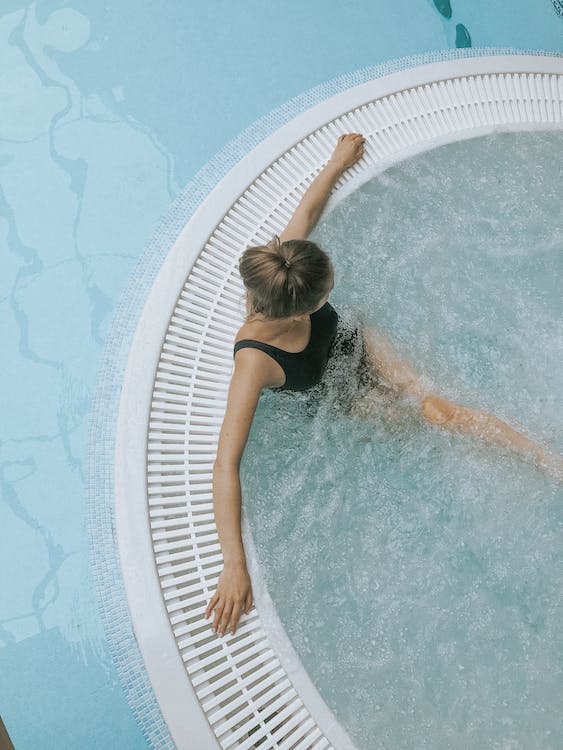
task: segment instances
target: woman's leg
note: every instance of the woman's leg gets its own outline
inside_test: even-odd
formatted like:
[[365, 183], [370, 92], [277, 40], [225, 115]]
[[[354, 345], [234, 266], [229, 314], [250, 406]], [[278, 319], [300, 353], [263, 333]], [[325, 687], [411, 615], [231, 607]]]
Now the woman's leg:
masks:
[[367, 358], [377, 378], [381, 379], [393, 389], [397, 395], [408, 395], [420, 398], [430, 392], [429, 388], [423, 384], [419, 375], [407, 360], [399, 354], [387, 336], [375, 328], [369, 327], [362, 330]]
[[433, 394], [424, 397], [421, 406], [422, 415], [429, 421], [437, 425], [456, 432], [475, 435], [486, 440], [515, 451], [525, 457], [529, 457], [539, 466], [545, 469], [557, 478], [563, 480], [563, 457], [551, 451], [548, 447], [544, 446], [522, 434], [494, 415], [454, 403]]
[[[397, 396], [413, 396], [420, 405], [421, 414], [425, 419], [438, 426], [457, 432], [475, 435], [494, 443], [514, 450], [522, 456], [532, 458], [535, 463], [557, 478], [563, 481], [563, 457], [522, 434], [494, 415], [451, 402], [436, 395], [429, 386], [424, 385], [421, 379], [409, 363], [399, 355], [387, 337], [374, 328], [365, 328], [363, 332], [369, 362], [378, 378], [382, 376], [395, 390]], [[353, 415], [366, 418], [369, 414], [371, 403], [377, 409], [377, 402], [370, 398], [369, 393], [354, 405]]]

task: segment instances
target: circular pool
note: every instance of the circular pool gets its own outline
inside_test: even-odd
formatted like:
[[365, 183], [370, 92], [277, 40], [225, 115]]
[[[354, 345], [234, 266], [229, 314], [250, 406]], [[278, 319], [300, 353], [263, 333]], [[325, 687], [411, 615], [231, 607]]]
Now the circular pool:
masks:
[[[469, 275], [465, 298], [450, 257], [428, 229], [445, 208], [420, 223], [421, 243], [410, 243], [404, 261], [376, 241], [359, 255], [363, 240], [351, 226], [343, 198], [367, 201], [375, 184], [389, 188], [393, 165], [442, 145], [455, 155], [456, 142], [478, 137], [487, 145], [514, 131], [548, 131], [555, 144], [563, 126], [563, 71], [559, 57], [492, 56], [425, 65], [360, 85], [319, 104], [273, 134], [239, 163], [201, 205], [175, 243], [152, 288], [133, 339], [121, 399], [116, 446], [116, 522], [122, 567], [135, 631], [156, 695], [178, 748], [188, 747], [198, 732], [201, 747], [352, 747], [376, 727], [399, 747], [405, 739], [392, 732], [396, 721], [428, 714], [412, 697], [419, 694], [442, 710], [446, 699], [431, 685], [417, 693], [407, 687], [424, 676], [423, 662], [473, 678], [458, 649], [470, 624], [476, 640], [490, 633], [490, 602], [471, 595], [467, 575], [476, 575], [481, 563], [470, 531], [451, 557], [435, 534], [446, 529], [451, 548], [488, 510], [482, 498], [470, 509], [461, 503], [484, 466], [500, 485], [511, 459], [503, 463], [479, 447], [435, 431], [423, 441], [407, 415], [387, 416], [369, 429], [364, 424], [348, 425], [347, 461], [319, 473], [317, 489], [283, 521], [300, 527], [298, 590], [319, 567], [314, 560], [331, 538], [332, 518], [347, 511], [336, 562], [325, 566], [324, 593], [338, 614], [330, 576], [348, 570], [339, 583], [352, 611], [326, 627], [337, 632], [356, 616], [367, 628], [343, 644], [339, 659], [324, 661], [322, 654], [335, 654], [330, 641], [321, 640], [316, 651], [286, 637], [293, 597], [289, 590], [283, 623], [271, 601], [283, 612], [282, 592], [271, 584], [279, 549], [262, 571], [246, 515], [243, 528], [257, 608], [241, 618], [236, 634], [217, 639], [202, 616], [222, 566], [211, 497], [212, 466], [232, 367], [232, 341], [243, 317], [242, 286], [237, 271], [238, 258], [246, 246], [263, 242], [284, 227], [306, 188], [326, 162], [340, 132], [359, 131], [366, 136], [366, 157], [341, 177], [326, 207], [327, 217], [338, 206], [344, 231], [327, 228], [326, 246], [339, 270], [343, 301], [364, 306], [384, 322], [414, 360], [451, 397], [475, 396], [475, 406], [535, 419], [534, 429], [560, 430], [557, 414], [547, 421], [552, 381], [544, 379], [546, 407], [527, 409], [521, 392], [509, 390], [510, 371], [499, 366], [498, 323], [499, 306], [486, 308], [495, 284], [502, 283], [502, 272], [534, 257], [505, 249], [479, 258], [494, 265], [491, 286], [479, 286], [479, 275]], [[375, 500], [371, 512], [381, 511], [363, 539], [385, 540], [396, 558], [382, 561], [369, 548], [356, 569], [345, 566], [347, 548], [355, 539], [354, 523], [369, 511], [364, 494], [356, 510], [341, 488], [351, 486], [350, 461], [356, 457], [364, 468], [355, 475], [369, 495], [375, 468], [387, 493]], [[356, 680], [333, 669], [369, 659], [387, 673], [388, 689], [376, 706], [380, 724], [346, 726], [365, 697], [365, 674]], [[512, 588], [499, 558], [490, 553], [489, 570], [508, 606], [519, 608], [529, 629], [542, 627], [535, 604], [550, 593], [534, 575], [511, 604]], [[483, 538], [496, 543], [507, 527], [499, 523], [508, 516], [537, 526], [531, 537], [555, 563], [556, 536], [541, 533], [550, 504], [539, 521], [519, 499], [517, 510], [502, 496]], [[409, 618], [399, 608], [409, 598], [430, 592], [434, 615], [450, 601], [455, 587], [464, 585], [458, 639], [447, 616], [430, 633], [428, 616]], [[386, 615], [371, 632], [357, 606], [374, 570], [382, 574], [369, 615], [376, 623], [375, 606]], [[322, 414], [302, 426], [318, 455], [337, 446], [323, 428]], [[353, 284], [359, 263], [374, 273], [375, 291], [405, 299], [405, 306], [387, 307], [381, 296]], [[524, 288], [511, 287], [517, 310], [539, 311], [542, 294], [550, 305], [549, 287], [542, 286], [527, 308]], [[293, 504], [301, 502], [311, 468], [303, 467], [285, 491]], [[477, 291], [482, 295], [479, 315], [464, 327], [456, 324]], [[314, 545], [302, 525], [322, 498], [316, 530], [325, 524]], [[349, 703], [337, 703], [326, 686], [328, 682], [356, 685], [348, 694]], [[451, 501], [440, 503], [432, 477], [440, 477]], [[309, 613], [298, 609], [301, 633], [311, 639], [314, 628], [306, 633]], [[254, 519], [256, 539], [276, 527]], [[441, 571], [447, 580], [441, 589], [424, 577]], [[487, 364], [503, 374], [500, 383], [486, 379]], [[430, 303], [418, 321], [412, 310], [422, 299]], [[500, 212], [492, 206], [485, 229], [493, 229]], [[420, 458], [436, 464], [432, 474], [421, 471]], [[420, 648], [437, 634], [433, 656]], [[290, 415], [297, 401], [275, 402]], [[534, 554], [530, 549], [520, 571], [528, 571]], [[259, 461], [250, 444], [247, 467]], [[410, 468], [403, 473], [396, 463], [401, 454]], [[486, 614], [475, 625], [471, 606]], [[435, 253], [433, 267], [427, 267], [424, 254]], [[398, 572], [399, 589], [392, 580], [392, 564]], [[405, 652], [403, 663], [395, 660], [396, 648]], [[407, 664], [413, 667], [401, 683], [399, 677]], [[329, 485], [332, 493], [325, 506], [323, 492]], [[453, 212], [470, 210], [456, 201]], [[448, 564], [461, 575], [447, 577]], [[538, 488], [536, 475], [523, 478]], [[493, 330], [487, 328], [487, 314], [493, 315]], [[447, 294], [459, 307], [446, 307]], [[467, 169], [466, 151], [457, 155]], [[439, 193], [447, 207], [449, 190]], [[465, 227], [458, 215], [451, 226]], [[549, 273], [537, 276], [549, 285]]]

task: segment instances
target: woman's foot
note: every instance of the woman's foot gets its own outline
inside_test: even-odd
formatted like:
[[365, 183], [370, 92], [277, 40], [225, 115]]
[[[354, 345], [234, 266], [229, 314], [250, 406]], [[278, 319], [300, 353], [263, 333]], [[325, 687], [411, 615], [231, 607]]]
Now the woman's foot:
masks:
[[563, 455], [557, 454], [545, 449], [540, 449], [535, 456], [535, 461], [538, 466], [539, 467], [547, 471], [553, 477], [563, 482]]

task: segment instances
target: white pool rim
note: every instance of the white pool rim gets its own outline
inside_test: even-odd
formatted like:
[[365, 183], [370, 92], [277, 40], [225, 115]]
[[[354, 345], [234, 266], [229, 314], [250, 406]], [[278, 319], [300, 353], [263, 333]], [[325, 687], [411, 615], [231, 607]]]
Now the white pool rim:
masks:
[[[357, 85], [305, 111], [264, 140], [229, 171], [191, 217], [168, 254], [149, 293], [131, 344], [120, 400], [115, 448], [115, 506], [117, 539], [133, 629], [159, 705], [178, 750], [252, 747], [257, 738], [265, 740], [261, 746], [353, 749], [353, 743], [315, 687], [286, 636], [263, 581], [243, 507], [243, 536], [257, 609], [241, 617], [237, 634], [217, 638], [202, 615], [215, 587], [222, 560], [214, 522], [211, 491], [212, 466], [232, 368], [232, 341], [244, 314], [238, 301], [243, 291], [236, 265], [244, 247], [265, 242], [284, 228], [304, 192], [329, 158], [338, 136], [344, 132], [362, 132], [366, 137], [365, 157], [339, 179], [324, 210], [328, 214], [338, 202], [380, 172], [410, 156], [450, 142], [498, 132], [563, 129], [563, 58], [554, 56], [495, 55], [426, 64]], [[241, 661], [255, 659], [253, 674], [244, 676]], [[228, 667], [229, 681], [216, 679]], [[260, 676], [260, 687], [248, 688]]]

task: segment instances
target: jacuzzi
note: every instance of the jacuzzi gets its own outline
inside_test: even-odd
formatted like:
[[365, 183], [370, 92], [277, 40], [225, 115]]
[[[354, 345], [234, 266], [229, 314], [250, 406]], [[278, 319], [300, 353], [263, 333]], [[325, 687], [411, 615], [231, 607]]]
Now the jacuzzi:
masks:
[[263, 579], [249, 527], [243, 516], [243, 535], [256, 607], [241, 618], [235, 635], [215, 636], [203, 616], [223, 565], [213, 514], [212, 468], [233, 363], [232, 341], [242, 322], [240, 301], [243, 289], [237, 270], [239, 256], [248, 245], [264, 243], [286, 226], [302, 195], [329, 158], [340, 133], [360, 132], [366, 136], [365, 157], [339, 179], [325, 209], [326, 213], [376, 175], [411, 156], [448, 143], [499, 132], [563, 129], [563, 60], [547, 56], [494, 55], [432, 63], [377, 78], [340, 93], [307, 110], [272, 134], [237, 163], [200, 205], [173, 244], [149, 292], [131, 344], [121, 395], [115, 450], [115, 511], [120, 560], [136, 638], [161, 710], [177, 748], [323, 748], [350, 749], [355, 745], [316, 689], [284, 632]]

